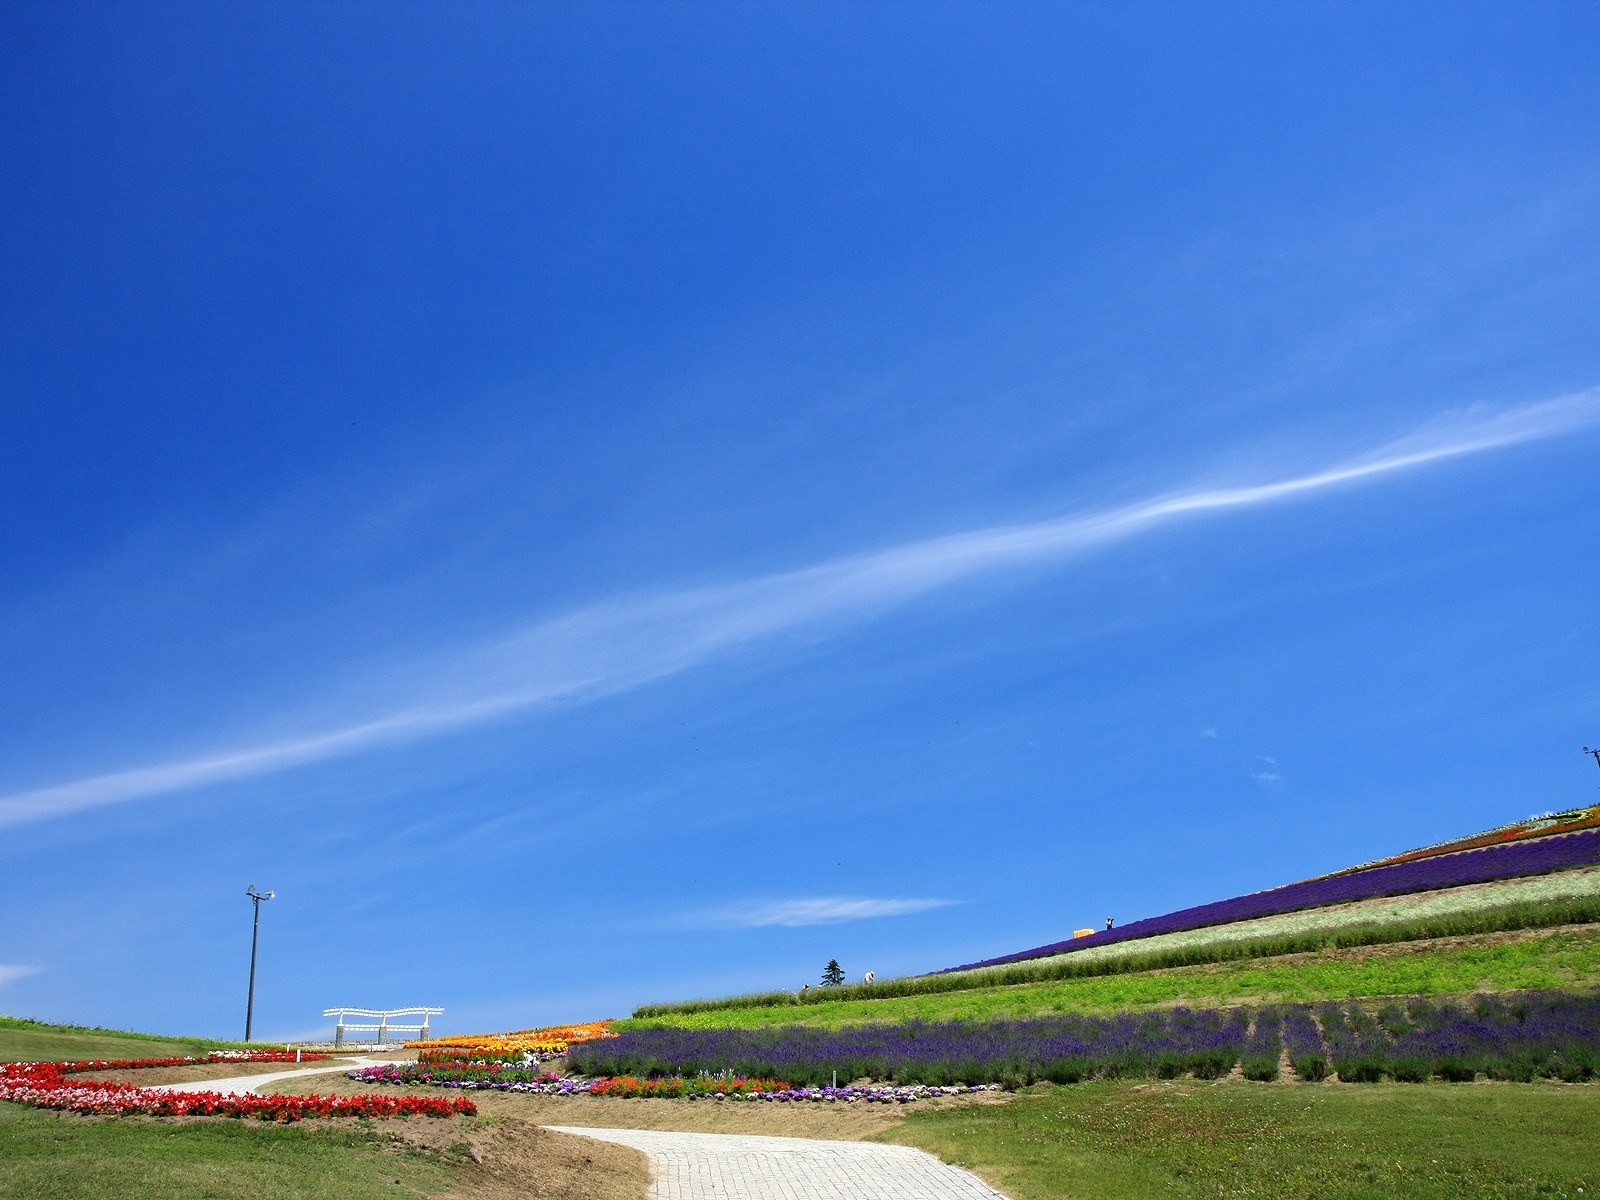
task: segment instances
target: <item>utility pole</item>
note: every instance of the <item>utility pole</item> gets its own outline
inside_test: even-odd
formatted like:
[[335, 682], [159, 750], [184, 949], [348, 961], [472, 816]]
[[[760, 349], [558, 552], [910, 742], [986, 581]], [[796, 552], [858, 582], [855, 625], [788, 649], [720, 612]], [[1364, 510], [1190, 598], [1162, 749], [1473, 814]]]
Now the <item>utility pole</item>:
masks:
[[254, 988], [256, 972], [256, 961], [259, 927], [259, 910], [261, 901], [275, 899], [275, 892], [259, 893], [254, 884], [250, 884], [247, 889], [247, 894], [253, 902], [254, 910], [246, 1023], [244, 1041], [248, 1043], [252, 1035]]
[[1600, 749], [1596, 749], [1585, 746], [1583, 750], [1584, 753], [1594, 758], [1597, 766], [1600, 767]]

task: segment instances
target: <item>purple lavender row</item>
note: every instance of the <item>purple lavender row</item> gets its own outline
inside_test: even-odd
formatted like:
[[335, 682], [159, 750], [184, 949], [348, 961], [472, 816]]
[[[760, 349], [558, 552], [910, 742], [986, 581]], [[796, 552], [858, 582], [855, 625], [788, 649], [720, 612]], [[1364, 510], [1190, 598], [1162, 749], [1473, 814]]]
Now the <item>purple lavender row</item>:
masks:
[[1121, 927], [947, 969], [936, 974], [994, 966], [1097, 946], [1346, 902], [1418, 892], [1541, 873], [1600, 863], [1600, 829], [1521, 841], [1311, 880], [1135, 921]]
[[570, 1048], [569, 1065], [582, 1074], [643, 1077], [713, 1075], [725, 1071], [747, 1077], [780, 1078], [795, 1084], [823, 1084], [832, 1078], [885, 1080], [930, 1086], [996, 1083], [1016, 1087], [1039, 1079], [1068, 1084], [1095, 1076], [1142, 1075], [1220, 1077], [1240, 1059], [1251, 1021], [1244, 1010], [1169, 1010], [1098, 1017], [1070, 1014], [1010, 1021], [873, 1024], [830, 1029], [802, 1026], [702, 1029], [668, 1027], [637, 1030]]
[[1600, 991], [1479, 995], [1463, 1002], [1420, 997], [1392, 999], [1376, 1014], [1362, 1002], [1335, 1001], [1312, 1005], [1271, 1005], [1256, 1009], [1184, 1009], [1099, 1016], [1069, 1014], [1020, 1020], [862, 1025], [831, 1030], [805, 1026], [723, 1029], [660, 1028], [631, 1031], [572, 1049], [573, 1064], [587, 1073], [642, 1076], [735, 1074], [807, 1081], [860, 1077], [921, 1085], [986, 1084], [1016, 1087], [1043, 1080], [1067, 1085], [1091, 1078], [1196, 1076], [1215, 1079], [1239, 1064], [1248, 1079], [1276, 1078], [1282, 1051], [1301, 1080], [1316, 1081], [1335, 1073], [1345, 1082], [1497, 1079], [1519, 1081], [1550, 1077], [1576, 1083], [1600, 1077]]
[[1329, 1067], [1345, 1082], [1373, 1082], [1385, 1077], [1404, 1082], [1436, 1078], [1467, 1083], [1483, 1073], [1492, 1079], [1525, 1081], [1546, 1077], [1581, 1083], [1600, 1075], [1600, 993], [1541, 992], [1504, 996], [1481, 995], [1466, 1004], [1441, 1003], [1422, 996], [1390, 1003], [1376, 1016], [1356, 1005], [1331, 1003], [1315, 1006], [1325, 1039]]
[[[719, 1101], [714, 1076], [789, 1080], [787, 1087], [726, 1094], [724, 1101], [860, 1101], [893, 1103], [1046, 1080], [1067, 1085], [1086, 1079], [1148, 1076], [1218, 1078], [1238, 1064], [1248, 1079], [1276, 1078], [1282, 1052], [1300, 1078], [1316, 1082], [1335, 1072], [1345, 1082], [1446, 1080], [1554, 1078], [1577, 1083], [1600, 1077], [1600, 992], [1548, 992], [1474, 996], [1463, 1003], [1418, 996], [1388, 1000], [1375, 1015], [1370, 1003], [1351, 1001], [1265, 1006], [1258, 1009], [1175, 1009], [1104, 1016], [1065, 1014], [1016, 1020], [862, 1025], [830, 1030], [803, 1025], [748, 1029], [647, 1028], [572, 1047], [568, 1057], [579, 1077], [428, 1071], [409, 1064], [391, 1064], [350, 1072], [360, 1081], [580, 1097], [605, 1088], [604, 1077], [680, 1078], [708, 1093], [684, 1098]], [[832, 1077], [893, 1081], [897, 1086], [828, 1086]]]

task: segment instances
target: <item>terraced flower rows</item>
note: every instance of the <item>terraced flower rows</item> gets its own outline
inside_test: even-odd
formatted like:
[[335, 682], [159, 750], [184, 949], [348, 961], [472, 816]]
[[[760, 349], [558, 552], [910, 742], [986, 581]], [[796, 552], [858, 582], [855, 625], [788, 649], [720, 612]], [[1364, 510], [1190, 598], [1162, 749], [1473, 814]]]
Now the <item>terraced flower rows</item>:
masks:
[[947, 969], [953, 973], [1081, 950], [1089, 947], [1372, 898], [1413, 893], [1600, 864], [1600, 828], [1507, 843], [1325, 877], [1180, 910], [1105, 930]]
[[572, 1045], [611, 1036], [609, 1020], [582, 1024], [543, 1027], [505, 1033], [454, 1036], [406, 1043], [406, 1048], [419, 1051], [419, 1061], [450, 1062], [468, 1059], [481, 1062], [537, 1061], [560, 1056]]
[[1515, 822], [1476, 834], [1426, 846], [1357, 865], [1316, 877], [1324, 878], [1471, 849], [1528, 839], [1600, 827], [1600, 805], [1556, 812]]
[[1242, 940], [1317, 933], [1333, 936], [1345, 929], [1429, 921], [1530, 902], [1600, 898], [1600, 866], [1401, 895], [1371, 898], [1334, 906], [1311, 909], [1139, 938], [1136, 944], [1111, 942], [1089, 945], [1071, 953], [1075, 962], [1099, 961], [1133, 953], [1195, 948]]

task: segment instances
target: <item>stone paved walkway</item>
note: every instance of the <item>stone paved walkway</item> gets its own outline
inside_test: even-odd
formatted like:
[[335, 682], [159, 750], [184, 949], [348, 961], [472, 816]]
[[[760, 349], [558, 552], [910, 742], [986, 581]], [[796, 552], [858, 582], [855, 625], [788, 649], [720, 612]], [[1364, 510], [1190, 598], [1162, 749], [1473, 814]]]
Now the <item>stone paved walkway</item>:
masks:
[[922, 1150], [896, 1145], [779, 1137], [547, 1126], [554, 1131], [618, 1143], [644, 1151], [650, 1157], [654, 1179], [649, 1200], [1006, 1200], [969, 1173], [943, 1163]]

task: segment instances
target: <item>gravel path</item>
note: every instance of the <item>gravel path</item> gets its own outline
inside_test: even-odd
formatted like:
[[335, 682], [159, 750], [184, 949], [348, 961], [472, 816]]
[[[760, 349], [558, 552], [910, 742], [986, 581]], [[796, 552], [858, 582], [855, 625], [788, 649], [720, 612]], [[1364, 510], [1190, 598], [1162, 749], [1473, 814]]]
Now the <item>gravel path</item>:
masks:
[[627, 1145], [645, 1152], [651, 1161], [653, 1181], [649, 1200], [1006, 1200], [972, 1175], [915, 1148], [866, 1142], [821, 1141], [798, 1138], [554, 1126], [545, 1126], [553, 1131]]

